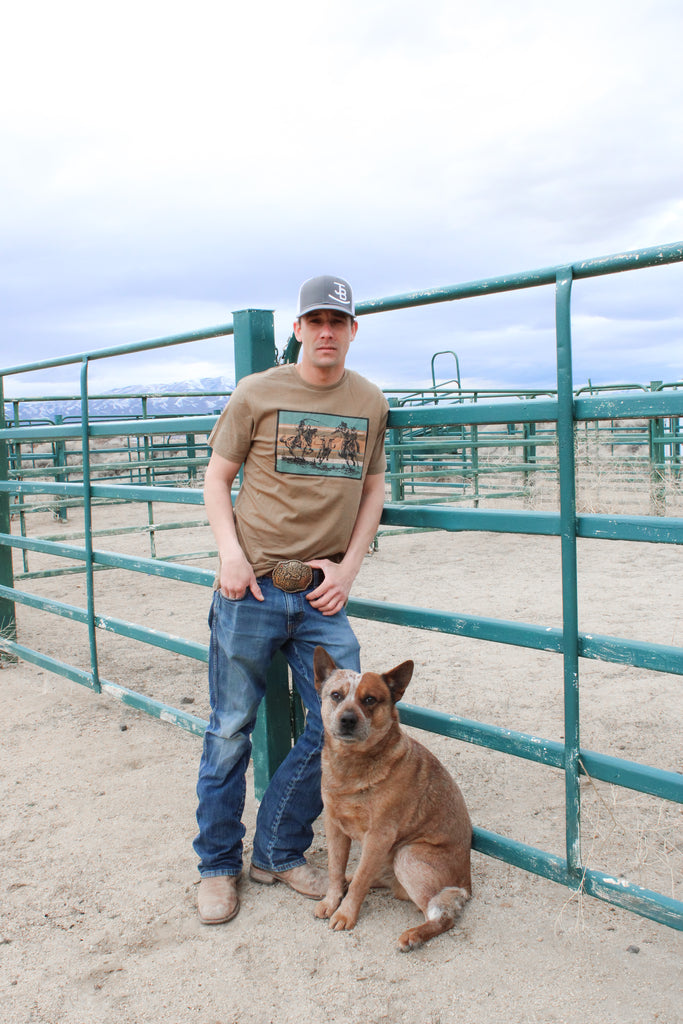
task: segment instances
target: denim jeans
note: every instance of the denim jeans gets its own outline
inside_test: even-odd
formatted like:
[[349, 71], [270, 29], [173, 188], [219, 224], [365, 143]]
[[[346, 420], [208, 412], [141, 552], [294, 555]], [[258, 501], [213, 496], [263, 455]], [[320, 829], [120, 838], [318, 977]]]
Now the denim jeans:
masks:
[[240, 874], [245, 830], [242, 821], [246, 790], [245, 776], [251, 753], [251, 736], [265, 688], [266, 671], [275, 652], [281, 649], [291, 668], [293, 681], [307, 711], [305, 729], [271, 779], [258, 811], [252, 858], [256, 867], [280, 872], [301, 865], [313, 837], [312, 824], [322, 811], [320, 788], [320, 756], [323, 740], [320, 704], [313, 677], [313, 650], [320, 643], [341, 667], [359, 670], [359, 645], [344, 611], [327, 617], [309, 605], [304, 592], [292, 594], [279, 591], [268, 577], [258, 580], [265, 600], [259, 603], [248, 590], [241, 600], [230, 600], [215, 590], [210, 611], [209, 679], [211, 714], [204, 740], [197, 787], [199, 832], [193, 844], [200, 861], [199, 870], [202, 877]]

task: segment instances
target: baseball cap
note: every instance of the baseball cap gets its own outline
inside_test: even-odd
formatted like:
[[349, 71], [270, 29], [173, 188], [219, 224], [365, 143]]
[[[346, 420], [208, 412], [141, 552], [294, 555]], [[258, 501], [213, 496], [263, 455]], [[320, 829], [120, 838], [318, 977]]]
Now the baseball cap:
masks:
[[356, 316], [351, 286], [345, 279], [328, 276], [318, 276], [303, 283], [300, 290], [297, 318], [311, 311], [322, 309], [342, 311], [352, 317]]

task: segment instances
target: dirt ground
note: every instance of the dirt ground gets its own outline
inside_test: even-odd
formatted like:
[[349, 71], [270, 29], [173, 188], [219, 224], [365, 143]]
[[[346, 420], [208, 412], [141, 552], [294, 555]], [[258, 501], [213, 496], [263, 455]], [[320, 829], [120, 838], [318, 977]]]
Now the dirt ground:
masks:
[[[201, 742], [197, 737], [32, 665], [21, 663], [0, 670], [3, 716], [0, 774], [3, 810], [0, 925], [0, 988], [3, 1020], [10, 1024], [286, 1024], [322, 1019], [343, 1024], [394, 1022], [434, 1024], [651, 1024], [683, 1022], [681, 933], [474, 853], [474, 895], [456, 928], [409, 955], [397, 952], [396, 937], [420, 916], [415, 908], [377, 890], [367, 899], [354, 932], [337, 933], [313, 917], [313, 904], [278, 885], [268, 889], [242, 879], [240, 915], [226, 926], [204, 927], [196, 916], [195, 789]], [[556, 627], [562, 621], [559, 540], [501, 535], [420, 533], [385, 536], [363, 566], [353, 595]], [[382, 670], [413, 657], [417, 669], [404, 701], [556, 740], [563, 736], [562, 668], [559, 656], [354, 619], [367, 667]], [[581, 630], [683, 645], [683, 552], [671, 546], [585, 540], [579, 548]], [[595, 662], [581, 663], [582, 746], [673, 771], [682, 771], [680, 677]], [[437, 753], [462, 786], [475, 824], [563, 856], [564, 788], [560, 772], [424, 732], [417, 737]], [[587, 780], [582, 783], [584, 860], [588, 865], [683, 899], [683, 813], [676, 805]], [[97, 610], [207, 643], [208, 589], [110, 570], [95, 574]], [[102, 677], [207, 718], [206, 665], [101, 632], [98, 639]], [[72, 622], [18, 607], [20, 641], [87, 669], [87, 632]], [[28, 580], [24, 589], [84, 606], [85, 578], [75, 575]], [[211, 548], [205, 527], [158, 534], [159, 555]], [[97, 546], [145, 554], [144, 535], [101, 538]], [[46, 519], [35, 532], [78, 536], [78, 518], [72, 514], [65, 526]], [[128, 520], [129, 508], [97, 511], [101, 528]], [[246, 812], [248, 864], [256, 805], [251, 785]], [[325, 864], [325, 840], [320, 825], [310, 854], [314, 863]], [[45, 566], [44, 556], [31, 555], [30, 570]]]

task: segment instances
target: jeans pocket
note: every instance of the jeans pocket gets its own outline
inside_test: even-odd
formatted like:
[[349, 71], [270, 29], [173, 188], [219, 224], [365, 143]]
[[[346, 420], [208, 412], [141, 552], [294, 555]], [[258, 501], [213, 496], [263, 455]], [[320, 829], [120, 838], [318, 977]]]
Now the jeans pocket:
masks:
[[220, 590], [217, 591], [220, 600], [225, 602], [230, 605], [237, 604], [245, 600], [245, 599], [250, 592], [248, 588], [241, 597], [237, 598], [231, 598], [226, 595]]

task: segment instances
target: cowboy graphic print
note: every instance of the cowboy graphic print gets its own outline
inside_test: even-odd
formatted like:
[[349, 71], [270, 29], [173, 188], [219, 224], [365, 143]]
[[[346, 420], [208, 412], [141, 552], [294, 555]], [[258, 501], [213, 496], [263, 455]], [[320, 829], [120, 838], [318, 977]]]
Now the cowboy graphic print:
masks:
[[346, 477], [352, 479], [361, 479], [367, 441], [368, 423], [367, 418], [295, 411], [279, 410], [277, 424], [276, 468], [278, 472], [302, 475]]

